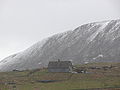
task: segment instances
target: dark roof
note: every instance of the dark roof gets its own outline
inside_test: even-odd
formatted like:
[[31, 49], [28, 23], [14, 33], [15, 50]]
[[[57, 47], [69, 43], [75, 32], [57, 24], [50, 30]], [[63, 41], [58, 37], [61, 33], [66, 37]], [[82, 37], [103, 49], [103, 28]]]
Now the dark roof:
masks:
[[72, 65], [71, 61], [50, 61], [48, 65], [48, 68], [69, 68], [71, 65], [72, 67]]

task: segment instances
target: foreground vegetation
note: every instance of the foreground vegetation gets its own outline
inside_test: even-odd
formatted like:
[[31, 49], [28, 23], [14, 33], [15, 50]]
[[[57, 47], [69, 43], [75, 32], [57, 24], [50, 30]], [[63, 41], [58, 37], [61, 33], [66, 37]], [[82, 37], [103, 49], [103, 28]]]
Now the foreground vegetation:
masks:
[[[88, 72], [84, 73], [51, 73], [47, 72], [47, 69], [42, 69], [21, 71], [3, 72], [0, 73], [0, 90], [120, 90], [120, 63], [90, 63], [92, 64], [79, 65], [75, 66], [75, 70], [76, 69], [80, 70], [81, 68], [86, 70]], [[44, 82], [40, 82], [44, 80], [49, 80], [54, 82], [42, 83]], [[96, 89], [99, 88], [101, 89]]]

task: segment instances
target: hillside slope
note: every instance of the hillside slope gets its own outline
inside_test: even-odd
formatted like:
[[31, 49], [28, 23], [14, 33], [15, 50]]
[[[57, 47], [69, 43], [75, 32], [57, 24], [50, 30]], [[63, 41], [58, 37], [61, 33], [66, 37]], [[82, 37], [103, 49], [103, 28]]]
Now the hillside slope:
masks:
[[15, 69], [23, 70], [26, 69], [33, 69], [45, 66], [47, 65], [49, 61], [54, 60], [60, 59], [61, 60], [72, 60], [72, 61], [75, 65], [76, 63], [93, 62], [109, 62], [113, 61], [116, 62], [120, 61], [120, 20], [110, 20], [112, 21], [96, 22], [83, 25], [82, 25], [74, 30], [65, 32], [63, 33], [57, 34], [44, 40], [37, 43], [31, 47], [24, 51], [13, 55], [6, 58], [0, 62], [0, 71], [9, 71]]

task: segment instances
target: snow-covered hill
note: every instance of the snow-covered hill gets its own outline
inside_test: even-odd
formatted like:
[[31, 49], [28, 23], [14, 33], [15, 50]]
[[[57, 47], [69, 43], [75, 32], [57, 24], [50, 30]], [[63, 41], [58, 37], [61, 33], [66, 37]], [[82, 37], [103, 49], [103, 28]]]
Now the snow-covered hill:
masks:
[[44, 40], [37, 43], [31, 47], [24, 51], [13, 55], [6, 58], [0, 62], [0, 71], [9, 71], [15, 69], [23, 70], [26, 69], [33, 69], [42, 67], [47, 65], [49, 61], [58, 60], [56, 59], [65, 60], [70, 60], [75, 64], [83, 63], [88, 62], [109, 62], [111, 61], [116, 62], [120, 62], [120, 20], [110, 20], [112, 21], [96, 22], [83, 25], [82, 25], [74, 30], [65, 32], [63, 33], [57, 34]]

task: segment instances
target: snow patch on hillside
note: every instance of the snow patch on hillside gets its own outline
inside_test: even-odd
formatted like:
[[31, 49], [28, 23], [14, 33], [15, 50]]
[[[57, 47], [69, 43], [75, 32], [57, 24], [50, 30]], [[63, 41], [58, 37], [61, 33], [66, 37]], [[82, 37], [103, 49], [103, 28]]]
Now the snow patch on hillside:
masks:
[[99, 29], [95, 30], [97, 31], [95, 32], [87, 39], [88, 43], [93, 41], [96, 36], [100, 33], [101, 33], [105, 34], [103, 32], [105, 27], [110, 23], [108, 22], [103, 22], [105, 23], [101, 22], [103, 23], [96, 23], [95, 26], [100, 25]]

